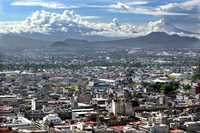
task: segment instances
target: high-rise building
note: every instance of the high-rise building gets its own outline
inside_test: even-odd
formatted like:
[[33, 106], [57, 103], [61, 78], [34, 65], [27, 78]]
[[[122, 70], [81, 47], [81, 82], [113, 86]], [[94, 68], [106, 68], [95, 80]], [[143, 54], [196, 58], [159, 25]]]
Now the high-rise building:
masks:
[[31, 109], [32, 111], [36, 110], [36, 99], [34, 97], [31, 101]]

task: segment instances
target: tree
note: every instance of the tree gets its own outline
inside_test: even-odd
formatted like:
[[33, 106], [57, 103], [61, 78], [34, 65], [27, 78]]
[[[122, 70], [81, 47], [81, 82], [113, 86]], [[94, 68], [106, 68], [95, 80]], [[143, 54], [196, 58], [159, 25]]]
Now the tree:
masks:
[[192, 77], [192, 80], [195, 81], [200, 80], [200, 59], [197, 64], [197, 68], [195, 69], [194, 74]]
[[187, 85], [183, 85], [183, 90], [188, 91], [192, 89], [192, 88], [188, 83]]
[[200, 80], [200, 74], [195, 74], [192, 76], [192, 80], [195, 81]]
[[166, 94], [176, 91], [179, 87], [179, 83], [177, 82], [169, 82], [171, 83], [166, 83], [164, 89], [164, 93]]

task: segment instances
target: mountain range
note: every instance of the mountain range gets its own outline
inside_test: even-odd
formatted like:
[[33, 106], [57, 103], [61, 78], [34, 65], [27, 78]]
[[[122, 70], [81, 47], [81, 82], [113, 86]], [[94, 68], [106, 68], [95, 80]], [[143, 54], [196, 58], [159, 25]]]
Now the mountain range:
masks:
[[108, 47], [131, 48], [200, 48], [200, 40], [196, 38], [192, 37], [181, 36], [174, 34], [175, 35], [170, 35], [164, 32], [153, 32], [145, 36], [140, 36], [140, 37], [124, 39], [107, 41], [103, 41], [89, 42], [85, 40], [69, 39], [67, 39], [62, 42], [56, 42], [51, 45], [51, 46], [62, 47], [83, 47], [81, 46], [90, 47]]
[[91, 48], [95, 47], [104, 48], [111, 48], [115, 47], [120, 48], [200, 48], [200, 40], [196, 38], [193, 37], [181, 36], [174, 34], [175, 35], [170, 35], [164, 32], [153, 32], [147, 35], [133, 38], [115, 40], [101, 41], [89, 41], [81, 39], [72, 39], [68, 38], [63, 41], [56, 41], [56, 42], [44, 40], [35, 39], [17, 35], [12, 34], [12, 35], [6, 34], [8, 35], [0, 35], [0, 48], [13, 49], [35, 48], [51, 47], [55, 48], [56, 47], [61, 47], [82, 48]]
[[44, 47], [48, 46], [51, 42], [42, 40], [29, 38], [13, 34], [3, 34], [1, 35], [0, 36], [0, 48], [7, 49], [20, 49], [33, 48], [37, 48]]

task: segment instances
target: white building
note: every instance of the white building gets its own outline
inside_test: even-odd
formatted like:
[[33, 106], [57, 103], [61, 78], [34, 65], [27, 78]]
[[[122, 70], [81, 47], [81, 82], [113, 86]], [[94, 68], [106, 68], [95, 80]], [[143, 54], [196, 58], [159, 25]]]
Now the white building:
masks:
[[32, 111], [36, 110], [36, 99], [34, 97], [31, 101], [31, 109]]
[[46, 124], [51, 124], [49, 123], [57, 124], [61, 124], [62, 120], [61, 119], [58, 115], [59, 114], [50, 114], [46, 116], [43, 118], [43, 123]]
[[93, 98], [92, 100], [92, 104], [95, 104], [100, 107], [106, 108], [108, 105], [108, 99], [102, 98]]

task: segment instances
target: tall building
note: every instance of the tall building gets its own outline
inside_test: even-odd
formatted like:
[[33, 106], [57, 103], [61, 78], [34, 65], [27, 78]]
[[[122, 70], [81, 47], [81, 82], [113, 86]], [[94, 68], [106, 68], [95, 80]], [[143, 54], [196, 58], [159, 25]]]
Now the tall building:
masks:
[[115, 115], [116, 115], [120, 113], [120, 114], [124, 114], [125, 112], [125, 104], [123, 99], [119, 99], [115, 100], [112, 100], [111, 107], [111, 112]]
[[36, 110], [36, 99], [34, 97], [31, 101], [31, 109], [32, 111]]

